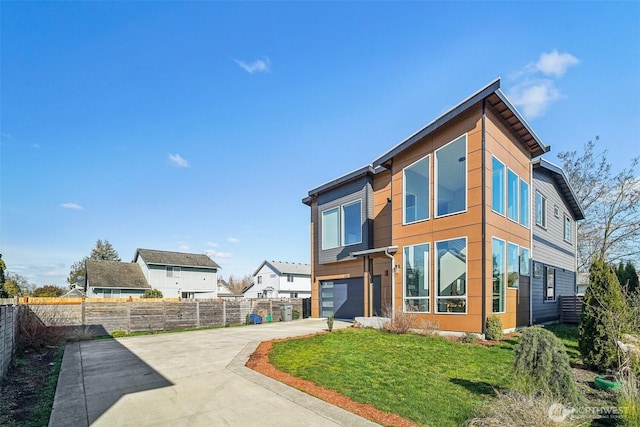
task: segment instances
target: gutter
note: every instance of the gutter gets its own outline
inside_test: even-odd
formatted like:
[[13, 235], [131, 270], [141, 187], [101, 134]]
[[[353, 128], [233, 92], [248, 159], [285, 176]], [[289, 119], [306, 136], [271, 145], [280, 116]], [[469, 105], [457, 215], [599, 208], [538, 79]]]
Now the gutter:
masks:
[[487, 313], [486, 300], [487, 296], [486, 283], [487, 279], [486, 274], [487, 249], [486, 251], [486, 222], [487, 218], [486, 211], [487, 211], [486, 204], [486, 97], [482, 102], [482, 176], [482, 232], [482, 252], [481, 256], [482, 262], [482, 291], [481, 295], [482, 301], [481, 307], [482, 317], [482, 324], [481, 329], [483, 336], [486, 332], [486, 325]]
[[[392, 296], [391, 301], [391, 314], [392, 318], [395, 318], [395, 263], [395, 259], [393, 255], [389, 251], [389, 247], [386, 247], [384, 253], [391, 261], [391, 292]], [[396, 250], [397, 252], [397, 245]]]

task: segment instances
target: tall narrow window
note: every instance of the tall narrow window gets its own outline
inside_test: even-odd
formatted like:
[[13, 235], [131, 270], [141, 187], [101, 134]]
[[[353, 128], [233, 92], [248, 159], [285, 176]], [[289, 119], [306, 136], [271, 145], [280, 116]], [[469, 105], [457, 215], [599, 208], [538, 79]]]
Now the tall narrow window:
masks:
[[294, 278], [293, 274], [287, 274], [287, 282], [294, 282]]
[[521, 247], [520, 250], [520, 275], [523, 276], [529, 276], [530, 274], [530, 250], [527, 248]]
[[512, 171], [508, 169], [507, 176], [507, 214], [508, 218], [513, 220], [517, 222], [519, 213], [518, 200], [518, 182], [519, 184], [518, 176]]
[[436, 291], [436, 302], [437, 312], [442, 313], [466, 313], [467, 299], [466, 279], [467, 269], [467, 238], [458, 238], [458, 239], [436, 242], [436, 279], [435, 283]]
[[564, 221], [564, 240], [567, 242], [571, 243], [571, 228], [572, 224], [571, 223], [571, 219], [567, 216], [565, 216]]
[[540, 193], [536, 191], [536, 224], [546, 228], [546, 198]]
[[337, 207], [332, 209], [327, 210], [322, 213], [322, 249], [328, 249], [338, 247], [340, 238], [339, 231], [339, 210]]
[[529, 227], [530, 217], [530, 203], [529, 188], [529, 184], [523, 180], [520, 180], [520, 224], [525, 227]]
[[360, 243], [362, 240], [361, 201], [359, 199], [358, 201], [343, 205], [342, 207], [343, 221], [343, 246]]
[[492, 245], [493, 271], [492, 285], [493, 293], [493, 307], [492, 309], [494, 313], [505, 312], [505, 279], [506, 275], [505, 262], [506, 256], [505, 241], [497, 238], [492, 238]]
[[555, 269], [551, 267], [545, 267], [546, 272], [544, 280], [545, 286], [545, 301], [555, 301]]
[[519, 288], [519, 273], [520, 269], [519, 256], [519, 249], [518, 245], [512, 243], [508, 243], [507, 254], [507, 270], [508, 274], [507, 279], [507, 286], [511, 288]]
[[436, 208], [437, 216], [441, 216], [466, 211], [466, 155], [467, 140], [466, 134], [435, 151], [436, 178]]
[[411, 246], [404, 247], [404, 277], [405, 311], [410, 312], [430, 312], [429, 271], [429, 243]]
[[404, 214], [404, 223], [406, 224], [423, 220], [429, 218], [429, 180], [430, 158], [427, 156], [407, 167], [403, 170]]
[[492, 209], [503, 216], [505, 213], [505, 168], [504, 164], [494, 157], [492, 157]]

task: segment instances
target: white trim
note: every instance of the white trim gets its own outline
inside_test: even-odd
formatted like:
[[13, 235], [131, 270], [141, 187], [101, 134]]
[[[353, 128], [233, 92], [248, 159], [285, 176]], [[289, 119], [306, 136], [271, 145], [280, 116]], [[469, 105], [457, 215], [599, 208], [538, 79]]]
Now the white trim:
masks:
[[[504, 269], [503, 276], [503, 299], [504, 297], [503, 310], [501, 311], [494, 311], [492, 306], [492, 314], [503, 314], [507, 312], [506, 308], [507, 302], [506, 295], [508, 287], [507, 288], [508, 276], [508, 249], [507, 251], [508, 242], [507, 240], [492, 236], [491, 248], [492, 250], [492, 260], [493, 258], [493, 251], [494, 247], [493, 240], [499, 240], [504, 244], [503, 249], [504, 247], [503, 265]], [[493, 278], [493, 273], [491, 277]], [[493, 298], [492, 301], [493, 304]]]
[[[431, 276], [431, 258], [432, 260], [431, 242], [425, 242], [412, 245], [407, 245], [403, 247], [402, 254], [402, 261], [403, 271], [402, 278], [403, 290], [402, 288], [403, 298], [402, 303], [404, 313], [429, 314], [433, 312], [432, 307]], [[425, 261], [425, 282], [427, 287], [428, 295], [419, 297], [414, 295], [410, 297], [406, 295], [407, 280], [406, 275], [407, 270], [406, 268], [405, 249], [412, 247], [422, 246], [427, 245], [427, 258]], [[417, 300], [428, 300], [428, 311], [413, 311], [407, 310], [407, 306], [406, 302], [408, 299]]]
[[[321, 228], [320, 232], [321, 246], [321, 250], [326, 250], [335, 248], [340, 247], [341, 236], [340, 223], [341, 222], [340, 217], [341, 211], [339, 206], [335, 206], [321, 211]], [[326, 247], [325, 248], [324, 229], [324, 216], [325, 212], [331, 211], [333, 210], [337, 210], [338, 216], [338, 241], [336, 246]]]
[[[572, 221], [570, 217], [565, 213], [564, 215], [563, 230], [563, 241], [567, 243], [572, 244], [573, 231], [572, 228]], [[569, 235], [569, 239], [567, 239], [567, 221], [569, 221], [569, 227], [568, 225]]]
[[[339, 219], [340, 223], [340, 237], [339, 241], [340, 245], [344, 247], [358, 244], [362, 243], [362, 219], [363, 199], [360, 198], [340, 205], [340, 215]], [[359, 215], [360, 219], [359, 223], [360, 231], [360, 237], [359, 241], [346, 244], [344, 240], [345, 240], [345, 234], [344, 207], [352, 205], [357, 203], [361, 204], [360, 205]]]
[[[507, 199], [506, 208], [506, 218], [515, 223], [519, 223], [520, 211], [520, 202], [519, 204], [520, 199], [519, 195], [520, 191], [520, 178], [516, 172], [511, 169], [512, 168], [507, 167], [507, 178], [506, 182], [507, 186], [506, 191], [506, 201]], [[509, 212], [509, 194], [510, 190], [509, 179], [509, 174], [510, 172], [515, 176], [516, 180], [515, 208], [516, 210], [515, 214], [516, 218], [514, 219], [510, 217]]]
[[[434, 218], [439, 218], [468, 212], [467, 211], [468, 203], [468, 142], [467, 133], [465, 133], [450, 141], [434, 151]], [[464, 209], [459, 211], [449, 213], [441, 215], [438, 215], [438, 161], [437, 152], [462, 138], [464, 138], [465, 152], [465, 159], [464, 163], [465, 171], [464, 177], [465, 181], [465, 200]]]
[[[492, 196], [491, 207], [491, 211], [503, 217], [506, 217], [506, 201], [507, 196], [506, 187], [506, 174], [507, 168], [505, 164], [496, 156], [492, 154], [492, 158], [491, 181], [491, 186]], [[503, 198], [502, 196], [503, 209], [505, 212], [501, 213], [501, 212], [495, 210], [493, 204], [494, 189], [493, 174], [494, 171], [493, 166], [493, 161], [494, 159], [503, 166], [503, 171], [502, 177], [503, 191]]]
[[[506, 265], [507, 269], [507, 279], [506, 283], [507, 289], [519, 289], [520, 287], [520, 247], [518, 244], [511, 242], [507, 242], [506, 255], [507, 261]], [[509, 286], [509, 245], [515, 246], [517, 251], [516, 250], [517, 256], [517, 265], [518, 281], [518, 285], [517, 287], [513, 286]]]
[[[468, 315], [468, 262], [469, 258], [468, 247], [468, 236], [461, 236], [454, 238], [434, 241], [434, 255], [433, 259], [435, 278], [433, 286], [434, 292], [434, 304], [435, 302], [434, 314], [459, 315]], [[437, 245], [441, 242], [447, 242], [456, 240], [465, 239], [465, 296], [438, 296], [438, 291], [439, 283], [437, 283], [438, 273], [438, 249]], [[440, 299], [465, 299], [465, 312], [442, 312], [438, 310], [439, 305], [438, 303]]]
[[[423, 157], [417, 160], [411, 164], [407, 166], [402, 169], [402, 182], [403, 186], [402, 197], [402, 225], [413, 224], [431, 219], [431, 187], [432, 181], [431, 179], [432, 171], [430, 158], [431, 154], [428, 154]], [[406, 187], [406, 177], [405, 173], [406, 169], [410, 168], [423, 160], [427, 158], [428, 177], [427, 175], [428, 185], [427, 208], [427, 217], [425, 218], [409, 222], [406, 222], [406, 194], [407, 196]], [[416, 204], [415, 209], [417, 215], [417, 195], [414, 193], [408, 193], [416, 195]]]
[[[531, 223], [531, 193], [531, 185], [520, 177], [519, 180], [519, 188], [518, 190], [520, 198], [519, 201], [520, 203], [519, 208], [519, 224], [526, 229], [530, 229]], [[527, 184], [527, 195], [526, 199], [528, 204], [528, 224], [526, 225], [522, 223], [522, 199], [523, 201], [522, 194], [522, 183]]]
[[[546, 230], [547, 216], [547, 199], [539, 190], [535, 190], [536, 197], [535, 198], [535, 208], [534, 213], [535, 218], [534, 221], [536, 225]], [[537, 209], [538, 203], [538, 199], [537, 195], [539, 194], [540, 196], [544, 201], [544, 205], [542, 211], [542, 216], [544, 220], [544, 224], [538, 222], [537, 211], [539, 210]]]

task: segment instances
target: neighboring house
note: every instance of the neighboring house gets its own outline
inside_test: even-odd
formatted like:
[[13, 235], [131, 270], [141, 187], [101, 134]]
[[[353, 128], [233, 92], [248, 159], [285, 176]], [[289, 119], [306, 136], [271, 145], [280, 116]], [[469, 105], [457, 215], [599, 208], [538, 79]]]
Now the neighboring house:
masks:
[[532, 251], [533, 271], [531, 277], [531, 294], [532, 322], [537, 323], [560, 320], [560, 297], [575, 295], [577, 286], [577, 261], [576, 222], [585, 218], [582, 208], [562, 169], [540, 157], [532, 163], [533, 171], [532, 193], [534, 202], [533, 217], [533, 247]]
[[151, 287], [145, 278], [139, 265], [135, 263], [130, 263], [115, 261], [106, 261], [86, 260], [86, 296], [89, 298], [137, 298], [143, 295], [145, 290], [151, 290]]
[[218, 278], [217, 285], [217, 297], [225, 299], [232, 299], [243, 298], [243, 294], [238, 294], [232, 291], [228, 283], [222, 278]]
[[70, 290], [68, 291], [64, 294], [59, 297], [60, 298], [80, 298], [85, 297], [85, 293], [84, 292], [81, 288], [75, 286]]
[[160, 290], [165, 298], [217, 298], [218, 281], [217, 272], [221, 267], [206, 255], [144, 249], [137, 249], [133, 262], [138, 264], [148, 284], [153, 288]]
[[243, 290], [244, 298], [307, 298], [311, 296], [311, 266], [307, 264], [270, 261], [264, 261], [253, 274], [253, 284]]
[[439, 325], [440, 330], [483, 332], [488, 316], [497, 315], [506, 330], [529, 324], [530, 318], [528, 279], [532, 244], [532, 161], [549, 150], [503, 93], [497, 79], [367, 165], [309, 191], [303, 202], [311, 208], [311, 238], [312, 316], [352, 319], [357, 316], [369, 316], [392, 312], [408, 312]]
[[584, 296], [585, 293], [589, 283], [589, 273], [587, 272], [579, 272], [577, 273], [576, 284], [576, 294], [582, 296]]

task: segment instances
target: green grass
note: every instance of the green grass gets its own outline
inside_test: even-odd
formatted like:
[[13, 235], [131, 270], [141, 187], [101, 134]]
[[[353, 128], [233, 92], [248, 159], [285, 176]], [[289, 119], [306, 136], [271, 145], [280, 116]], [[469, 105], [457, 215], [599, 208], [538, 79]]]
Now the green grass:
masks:
[[48, 425], [53, 405], [58, 378], [64, 352], [64, 347], [60, 347], [53, 361], [54, 365], [48, 375], [46, 385], [40, 391], [37, 398], [38, 404], [34, 409], [30, 420], [28, 426], [36, 427]]
[[578, 326], [561, 323], [548, 325], [544, 327], [552, 332], [561, 340], [565, 347], [571, 363], [572, 365], [581, 364], [581, 357], [578, 345]]
[[274, 343], [270, 358], [271, 363], [281, 370], [341, 393], [358, 402], [368, 403], [384, 411], [395, 413], [420, 425], [456, 426], [473, 416], [485, 400], [495, 394], [495, 390], [508, 388], [512, 382], [513, 340], [489, 347], [456, 343], [441, 337], [429, 337], [414, 335], [396, 335], [369, 329], [349, 329], [302, 339]]

